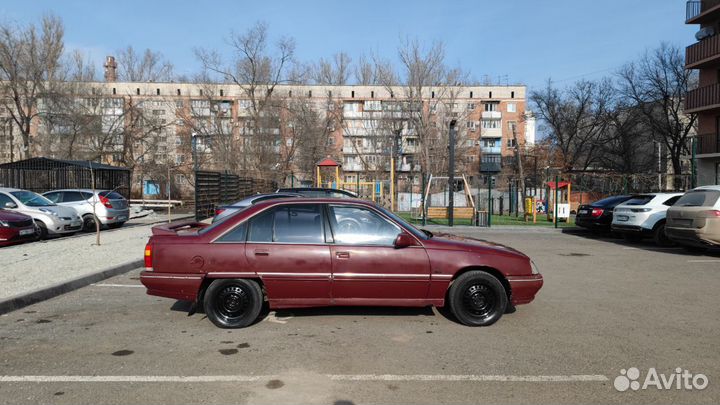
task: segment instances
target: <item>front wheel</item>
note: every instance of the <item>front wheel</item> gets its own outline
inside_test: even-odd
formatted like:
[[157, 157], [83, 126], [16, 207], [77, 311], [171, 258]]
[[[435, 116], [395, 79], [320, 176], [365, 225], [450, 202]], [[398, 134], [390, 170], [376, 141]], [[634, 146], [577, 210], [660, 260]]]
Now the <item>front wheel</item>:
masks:
[[505, 312], [508, 305], [508, 297], [505, 289], [500, 281], [492, 275], [482, 271], [470, 271], [459, 276], [451, 285], [448, 296], [450, 309], [457, 319], [463, 324], [469, 326], [488, 326], [500, 319]]
[[251, 325], [257, 318], [262, 307], [263, 295], [261, 288], [255, 281], [243, 279], [219, 279], [212, 282], [205, 292], [203, 302], [205, 312], [209, 319], [217, 326], [223, 328], [242, 328]]
[[47, 239], [48, 235], [48, 232], [47, 227], [42, 221], [36, 220], [35, 223], [37, 227], [38, 231], [38, 238], [39, 240], [43, 240]]

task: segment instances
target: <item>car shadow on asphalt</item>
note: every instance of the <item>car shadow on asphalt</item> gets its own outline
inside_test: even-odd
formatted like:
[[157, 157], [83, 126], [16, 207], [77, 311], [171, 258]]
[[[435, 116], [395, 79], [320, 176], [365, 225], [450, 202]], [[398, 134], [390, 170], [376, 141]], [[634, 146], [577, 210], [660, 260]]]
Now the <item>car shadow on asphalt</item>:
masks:
[[703, 251], [692, 251], [677, 245], [664, 247], [656, 245], [651, 238], [646, 238], [639, 241], [629, 241], [620, 236], [617, 236], [608, 231], [604, 232], [590, 230], [582, 228], [568, 228], [561, 230], [563, 234], [571, 235], [593, 240], [616, 244], [616, 245], [629, 248], [633, 248], [656, 252], [661, 251], [691, 257], [700, 257], [707, 256], [720, 257], [720, 249], [710, 249]]

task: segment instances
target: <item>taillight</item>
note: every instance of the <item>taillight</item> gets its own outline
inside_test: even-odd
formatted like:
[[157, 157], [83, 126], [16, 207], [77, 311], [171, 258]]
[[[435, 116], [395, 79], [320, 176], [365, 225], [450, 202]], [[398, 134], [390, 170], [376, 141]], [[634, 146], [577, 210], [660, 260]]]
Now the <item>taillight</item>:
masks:
[[215, 209], [215, 216], [219, 215], [226, 210], [221, 208], [220, 208], [216, 208], [218, 209]]
[[604, 210], [600, 208], [593, 208], [591, 214], [591, 216], [596, 218], [601, 216], [603, 214]]
[[146, 269], [151, 269], [152, 267], [152, 246], [149, 242], [145, 247], [144, 256], [144, 264]]
[[99, 196], [100, 202], [107, 208], [113, 208], [113, 207], [110, 201], [107, 197], [103, 196]]
[[705, 216], [709, 218], [720, 218], [720, 210], [707, 210], [709, 211], [705, 211]]

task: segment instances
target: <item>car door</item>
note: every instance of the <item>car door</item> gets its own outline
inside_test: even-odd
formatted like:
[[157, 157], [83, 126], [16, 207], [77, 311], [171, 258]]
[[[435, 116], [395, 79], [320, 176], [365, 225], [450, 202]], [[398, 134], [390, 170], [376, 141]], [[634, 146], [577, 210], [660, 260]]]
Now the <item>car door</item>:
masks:
[[333, 233], [333, 244], [330, 249], [333, 263], [333, 274], [332, 293], [335, 305], [412, 305], [427, 299], [430, 276], [430, 268], [429, 259], [424, 247], [418, 246], [395, 249], [394, 242], [397, 236], [402, 230], [399, 226], [376, 211], [364, 206], [345, 204], [329, 204], [328, 215]]
[[275, 307], [326, 305], [331, 304], [331, 288], [330, 283], [331, 269], [330, 248], [326, 242], [325, 221], [322, 204], [281, 204], [259, 213], [249, 220], [245, 253], [249, 268], [260, 276], [268, 293], [268, 298]]

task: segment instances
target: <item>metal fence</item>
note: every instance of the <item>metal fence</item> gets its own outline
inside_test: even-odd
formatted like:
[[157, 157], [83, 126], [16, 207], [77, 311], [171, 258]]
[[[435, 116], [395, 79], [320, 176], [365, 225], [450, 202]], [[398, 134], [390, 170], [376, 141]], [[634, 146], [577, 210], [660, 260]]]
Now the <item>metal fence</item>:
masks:
[[18, 188], [40, 193], [58, 189], [83, 189], [114, 190], [126, 197], [130, 198], [130, 170], [93, 162], [62, 160], [43, 158], [32, 158], [0, 165], [0, 187]]
[[278, 188], [276, 183], [270, 180], [241, 177], [233, 174], [209, 171], [195, 171], [195, 214], [196, 220], [202, 220], [213, 216], [215, 208], [222, 205], [233, 203], [245, 197], [259, 193], [267, 193], [274, 192]]

